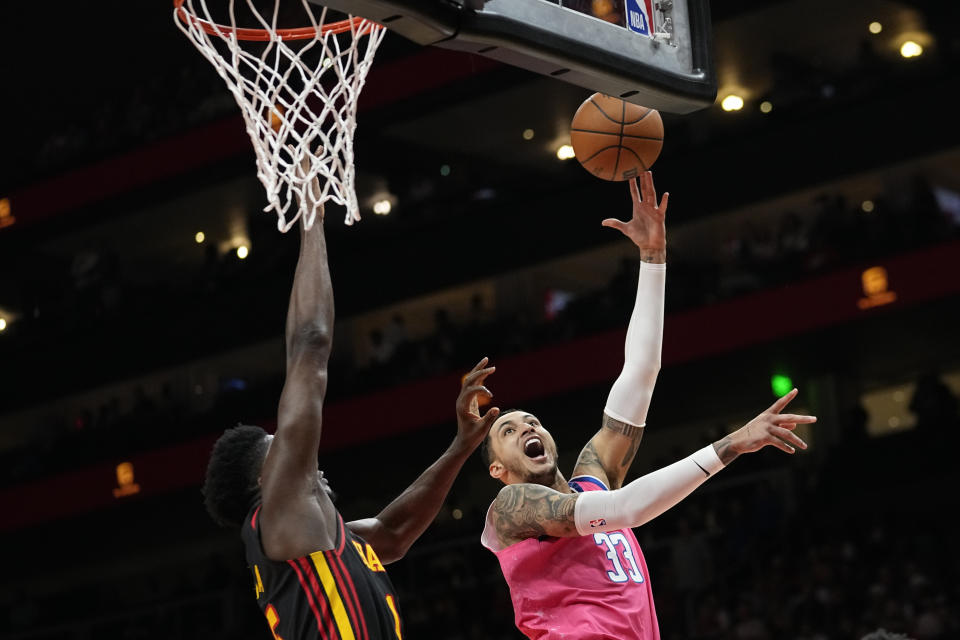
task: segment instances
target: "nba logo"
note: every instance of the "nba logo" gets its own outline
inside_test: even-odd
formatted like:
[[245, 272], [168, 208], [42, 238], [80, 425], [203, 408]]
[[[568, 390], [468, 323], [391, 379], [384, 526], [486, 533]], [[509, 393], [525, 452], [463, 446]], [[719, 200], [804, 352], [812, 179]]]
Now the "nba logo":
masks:
[[626, 19], [627, 27], [634, 32], [646, 36], [650, 36], [650, 26], [649, 15], [645, 0], [626, 0]]

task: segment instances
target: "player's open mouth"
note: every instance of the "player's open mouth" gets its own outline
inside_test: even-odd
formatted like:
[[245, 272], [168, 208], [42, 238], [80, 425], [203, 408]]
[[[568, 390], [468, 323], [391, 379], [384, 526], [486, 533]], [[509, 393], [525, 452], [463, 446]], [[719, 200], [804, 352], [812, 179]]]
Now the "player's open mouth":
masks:
[[525, 442], [523, 448], [524, 454], [530, 458], [539, 461], [540, 458], [545, 458], [545, 449], [543, 443], [539, 437], [535, 436]]

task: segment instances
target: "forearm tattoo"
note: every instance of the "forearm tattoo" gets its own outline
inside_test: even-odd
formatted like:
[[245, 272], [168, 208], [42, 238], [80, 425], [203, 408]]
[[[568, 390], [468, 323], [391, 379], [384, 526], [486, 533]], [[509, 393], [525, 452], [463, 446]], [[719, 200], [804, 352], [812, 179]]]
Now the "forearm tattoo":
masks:
[[634, 425], [615, 419], [604, 413], [601, 427], [628, 437], [631, 441], [619, 465], [624, 472], [632, 463], [640, 444], [644, 431], [644, 427]]
[[732, 449], [732, 438], [727, 436], [714, 443], [714, 449], [723, 464], [727, 465], [740, 455]]
[[548, 487], [534, 484], [512, 484], [502, 490], [494, 504], [493, 519], [498, 538], [501, 544], [506, 545], [519, 540], [547, 535], [554, 536], [571, 535], [576, 529], [574, 514], [575, 505], [578, 494], [562, 494]]
[[666, 262], [665, 256], [666, 254], [666, 249], [658, 249], [640, 248], [641, 261], [649, 263], [662, 264]]

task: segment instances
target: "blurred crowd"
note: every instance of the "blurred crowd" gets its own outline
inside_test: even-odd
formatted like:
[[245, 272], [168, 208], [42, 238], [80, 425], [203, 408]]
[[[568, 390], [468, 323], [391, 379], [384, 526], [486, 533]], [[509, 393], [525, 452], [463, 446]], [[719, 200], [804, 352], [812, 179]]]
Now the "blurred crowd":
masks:
[[[946, 462], [960, 440], [956, 398], [946, 399], [934, 384], [918, 394], [914, 405], [920, 420], [917, 429], [879, 440], [866, 439], [862, 411], [850, 410], [843, 438], [824, 460], [800, 458], [788, 466], [761, 456], [756, 463], [738, 462], [679, 506], [635, 531], [646, 554], [663, 640], [830, 640], [834, 638], [944, 640], [960, 635], [960, 587], [954, 579], [960, 569], [960, 556], [941, 504], [923, 499], [956, 482], [958, 472]], [[106, 635], [123, 640], [146, 640], [156, 638], [269, 639], [269, 631], [254, 601], [249, 573], [240, 560], [239, 547], [211, 553], [204, 562], [174, 563], [136, 575], [116, 576], [37, 598], [11, 588], [0, 603], [7, 638], [23, 640], [85, 640]], [[451, 640], [518, 640], [507, 590], [494, 556], [478, 543], [486, 504], [446, 509], [405, 558], [388, 569], [399, 595], [406, 637]]]
[[[100, 338], [109, 344], [169, 333], [172, 319], [159, 311], [174, 308], [178, 317], [191, 317], [190, 327], [216, 326], [215, 335], [202, 336], [205, 341], [220, 340], [223, 348], [246, 345], [257, 335], [275, 335], [276, 325], [264, 314], [236, 313], [261, 282], [264, 308], [284, 308], [286, 290], [268, 287], [272, 281], [289, 278], [289, 266], [268, 250], [242, 263], [228, 254], [204, 265], [204, 275], [181, 285], [135, 286], [124, 282], [122, 269], [108, 251], [80, 253], [69, 264], [43, 260], [25, 266], [21, 300], [25, 315], [3, 337], [2, 352], [12, 357], [61, 343], [66, 358], [74, 348], [91, 368], [97, 366], [82, 349]], [[960, 213], [919, 174], [909, 189], [897, 191], [895, 198], [878, 195], [874, 201], [849, 203], [840, 195], [818, 197], [812, 213], [764, 212], [733, 227], [716, 252], [685, 255], [682, 249], [669, 250], [670, 279], [665, 306], [668, 313], [694, 308], [883, 257], [938, 244], [960, 236]], [[639, 259], [623, 258], [609, 281], [595, 289], [575, 294], [557, 289], [547, 289], [540, 308], [496, 306], [475, 294], [467, 311], [456, 316], [443, 306], [432, 310], [433, 326], [427, 334], [412, 338], [401, 313], [369, 331], [367, 349], [362, 354], [341, 341], [330, 366], [330, 401], [445, 373], [470, 365], [478, 353], [502, 357], [624, 326], [634, 301]], [[282, 385], [282, 371], [277, 366], [274, 373], [253, 381], [226, 376], [199, 399], [189, 388], [173, 378], [151, 394], [137, 388], [129, 399], [107, 396], [79, 411], [48, 416], [27, 449], [4, 452], [3, 480], [8, 483], [84, 460], [79, 452], [104, 455], [103, 440], [119, 451], [133, 451], [208, 431], [227, 419], [266, 420]], [[192, 344], [157, 340], [155, 346], [174, 363], [194, 357]], [[122, 351], [103, 358], [116, 366]], [[34, 385], [22, 393], [45, 391]], [[54, 373], [44, 373], [52, 386]]]

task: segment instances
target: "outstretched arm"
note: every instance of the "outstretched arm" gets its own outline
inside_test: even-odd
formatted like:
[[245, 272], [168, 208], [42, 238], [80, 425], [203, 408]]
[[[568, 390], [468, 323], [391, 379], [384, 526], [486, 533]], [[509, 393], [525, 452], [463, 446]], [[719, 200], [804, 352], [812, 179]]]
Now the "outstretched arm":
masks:
[[476, 399], [481, 395], [491, 399], [492, 395], [484, 385], [485, 378], [494, 372], [494, 367], [486, 367], [489, 359], [483, 358], [464, 379], [457, 402], [458, 433], [444, 454], [421, 474], [414, 483], [375, 517], [346, 523], [351, 530], [372, 545], [381, 561], [386, 564], [402, 558], [410, 547], [435, 518], [463, 464], [486, 436], [499, 413], [499, 408], [492, 407], [481, 417]]
[[262, 545], [268, 557], [275, 560], [285, 560], [323, 549], [332, 549], [336, 543], [336, 512], [331, 501], [319, 487], [317, 458], [322, 426], [322, 408], [327, 385], [327, 365], [332, 342], [334, 305], [321, 210], [319, 219], [308, 231], [300, 224], [300, 252], [289, 302], [286, 324], [286, 376], [278, 407], [278, 424], [262, 469], [261, 488], [263, 503], [260, 515]]
[[798, 393], [794, 390], [778, 400], [767, 410], [733, 433], [679, 461], [642, 477], [617, 490], [564, 494], [544, 486], [532, 484], [514, 484], [502, 489], [494, 504], [492, 515], [499, 542], [504, 547], [527, 538], [541, 536], [570, 537], [639, 526], [651, 520], [674, 506], [709, 478], [742, 454], [757, 451], [766, 446], [773, 446], [792, 454], [798, 448], [804, 449], [808, 446], [793, 432], [797, 424], [816, 422], [816, 417], [780, 413]]
[[630, 182], [633, 210], [632, 219], [626, 222], [611, 218], [603, 221], [603, 225], [617, 229], [632, 240], [640, 251], [641, 263], [637, 295], [626, 337], [624, 367], [611, 389], [605, 409], [601, 428], [582, 450], [573, 475], [593, 475], [604, 481], [608, 487], [615, 489], [620, 487], [637, 451], [642, 437], [649, 405], [660, 366], [663, 325], [666, 258], [665, 217], [669, 196], [666, 192], [658, 206], [651, 172], [647, 171], [641, 177], [639, 190], [635, 180]]

